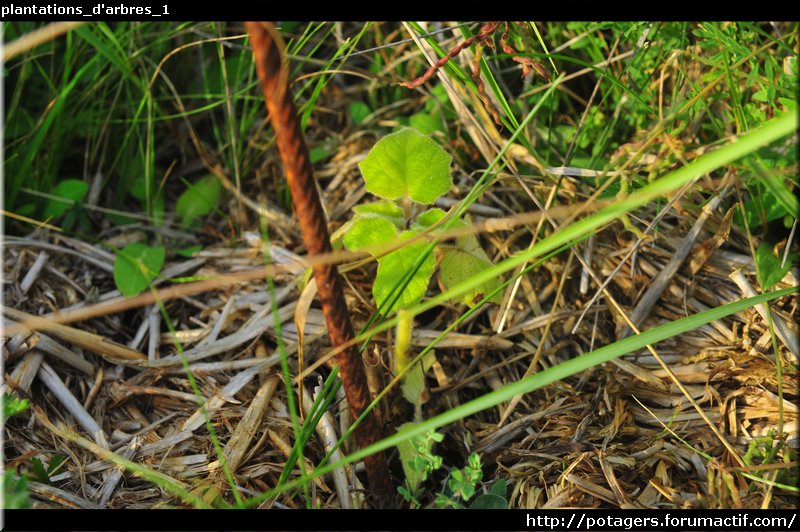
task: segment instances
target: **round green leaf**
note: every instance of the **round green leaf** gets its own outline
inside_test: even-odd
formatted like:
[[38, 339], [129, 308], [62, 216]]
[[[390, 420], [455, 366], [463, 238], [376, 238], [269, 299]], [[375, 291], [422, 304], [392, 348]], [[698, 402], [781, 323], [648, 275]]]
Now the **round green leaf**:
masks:
[[60, 216], [73, 206], [73, 202], [81, 202], [88, 191], [89, 187], [88, 183], [75, 179], [67, 179], [58, 183], [54, 189], [49, 193], [59, 198], [63, 198], [63, 201], [58, 199], [48, 199], [44, 212], [44, 218], [55, 218]]
[[384, 218], [374, 218], [358, 217], [353, 222], [350, 228], [344, 236], [343, 241], [348, 250], [356, 251], [382, 244], [391, 240], [397, 236], [397, 230], [394, 224], [390, 221]]
[[131, 243], [117, 253], [114, 264], [114, 280], [121, 293], [126, 296], [136, 295], [149, 286], [152, 281], [160, 272], [165, 260], [165, 248], [161, 246], [150, 247], [140, 243]]
[[365, 179], [367, 191], [386, 199], [395, 199], [406, 196], [419, 203], [430, 204], [448, 191], [452, 184], [450, 173], [451, 156], [440, 147], [435, 141], [413, 129], [407, 128], [382, 138], [359, 165]]
[[[375, 281], [373, 285], [373, 295], [382, 312], [387, 314], [400, 308], [408, 308], [419, 302], [425, 294], [431, 277], [436, 266], [436, 262], [433, 254], [429, 254], [390, 308], [384, 308], [383, 304], [387, 301], [392, 293], [395, 286], [399, 284], [407, 273], [413, 269], [415, 263], [426, 247], [426, 242], [418, 242], [399, 249], [377, 260], [379, 264]], [[412, 238], [416, 233], [409, 231], [401, 234], [399, 238], [404, 239]]]
[[505, 499], [506, 494], [507, 490], [507, 484], [506, 479], [500, 478], [493, 484], [490, 490], [490, 493]]
[[212, 211], [218, 202], [221, 194], [222, 186], [218, 178], [213, 175], [208, 175], [191, 185], [183, 192], [179, 198], [176, 205], [176, 212], [181, 218], [183, 224], [188, 225], [192, 224], [195, 220], [202, 216], [206, 215]]

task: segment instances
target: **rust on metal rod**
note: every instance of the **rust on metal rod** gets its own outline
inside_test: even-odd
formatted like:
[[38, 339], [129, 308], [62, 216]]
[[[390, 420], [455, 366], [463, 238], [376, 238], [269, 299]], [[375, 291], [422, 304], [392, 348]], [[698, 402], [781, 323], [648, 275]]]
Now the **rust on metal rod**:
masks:
[[[288, 83], [288, 70], [283, 63], [282, 41], [273, 24], [260, 22], [245, 22], [254, 52], [256, 69], [261, 82], [267, 106], [304, 242], [310, 257], [332, 251], [326, 220], [314, 180], [308, 152]], [[331, 264], [313, 264], [313, 270], [332, 345], [336, 348], [352, 341], [354, 334], [341, 281], [336, 266]], [[353, 345], [338, 354], [337, 361], [351, 414], [355, 420], [363, 413], [370, 402], [366, 375], [357, 348]], [[376, 453], [364, 459], [370, 489], [379, 507], [394, 507], [394, 490], [383, 453]], [[375, 412], [371, 411], [354, 431], [360, 449], [378, 441], [382, 432]]]

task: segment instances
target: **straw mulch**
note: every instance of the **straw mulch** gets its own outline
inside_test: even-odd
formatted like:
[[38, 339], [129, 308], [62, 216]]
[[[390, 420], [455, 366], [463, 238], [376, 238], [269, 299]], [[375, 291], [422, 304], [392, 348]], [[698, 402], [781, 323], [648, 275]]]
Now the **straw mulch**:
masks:
[[[33, 477], [32, 459], [48, 464], [65, 457], [46, 482], [28, 482], [35, 507], [104, 508], [151, 508], [187, 506], [180, 498], [109, 461], [112, 452], [209, 501], [234, 500], [184, 365], [185, 359], [207, 407], [221, 448], [243, 496], [257, 495], [276, 486], [294, 439], [282, 376], [274, 307], [293, 376], [330, 352], [318, 303], [300, 296], [306, 264], [303, 245], [290, 213], [274, 205], [279, 164], [271, 149], [255, 177], [267, 176], [270, 190], [258, 200], [229, 195], [228, 211], [247, 232], [232, 237], [226, 220], [204, 229], [202, 250], [191, 259], [170, 256], [156, 287], [175, 286], [167, 279], [238, 274], [250, 280], [234, 283], [222, 281], [198, 293], [184, 294], [164, 302], [172, 331], [155, 304], [123, 309], [112, 276], [114, 256], [105, 249], [148, 238], [150, 227], [103, 230], [96, 245], [41, 228], [23, 237], [5, 236], [3, 266], [4, 338], [5, 387], [32, 402], [33, 408], [5, 421], [3, 454], [7, 465]], [[654, 346], [669, 373], [648, 349], [633, 353], [442, 429], [446, 437], [436, 449], [448, 468], [462, 467], [471, 451], [480, 453], [486, 483], [504, 477], [511, 508], [721, 508], [796, 507], [795, 495], [771, 484], [796, 484], [798, 432], [797, 295], [771, 304], [775, 326], [785, 329], [776, 342], [783, 369], [780, 381], [768, 323], [754, 308]], [[502, 305], [488, 305], [438, 344], [424, 411], [426, 418], [536, 372], [629, 335], [614, 302], [628, 314], [642, 313], [641, 331], [760, 292], [748, 240], [726, 214], [736, 199], [735, 178], [717, 180], [703, 179], [671, 200], [633, 212], [632, 222], [653, 237], [641, 241], [619, 223], [610, 224], [589, 242], [554, 257], [525, 276]], [[352, 206], [369, 199], [356, 166], [376, 140], [372, 134], [346, 131], [345, 106], [355, 88], [332, 86], [323, 98], [327, 123], [310, 122], [310, 145], [332, 136], [341, 140], [331, 158], [315, 167], [332, 231], [348, 220]], [[545, 204], [557, 173], [532, 170], [523, 150], [511, 149], [515, 163], [529, 174], [502, 175], [471, 210], [472, 223], [538, 210], [531, 199]], [[366, 507], [359, 465], [312, 482], [313, 507]], [[454, 164], [454, 186], [441, 207], [462, 199], [474, 182], [473, 172], [496, 154], [474, 134], [459, 150], [473, 150]], [[341, 400], [333, 406], [304, 450], [305, 470], [314, 467], [350, 421]], [[357, 331], [374, 310], [370, 286], [375, 267], [373, 263], [346, 271], [348, 303]], [[481, 235], [482, 247], [497, 262], [531, 245], [535, 223]], [[414, 346], [425, 346], [465, 310], [455, 304], [435, 308], [416, 318]], [[390, 380], [392, 331], [377, 335], [368, 349], [371, 381], [377, 389]], [[251, 275], [265, 260], [258, 215], [270, 220], [269, 259], [278, 265], [273, 299], [263, 275]], [[411, 407], [394, 391], [381, 405], [387, 431], [413, 418]], [[578, 180], [563, 172], [554, 205], [569, 206], [588, 199]], [[57, 326], [51, 320], [26, 328], [8, 328], [37, 316], [49, 317], [106, 305], [86, 319]], [[322, 363], [302, 384], [306, 404], [330, 370]], [[264, 502], [261, 507], [305, 507], [303, 496], [291, 492]], [[767, 444], [784, 446], [774, 464], [759, 468]], [[403, 484], [397, 452], [389, 454], [396, 485]], [[683, 245], [689, 255], [672, 270], [667, 265]], [[798, 271], [792, 271], [776, 287], [797, 286]], [[430, 480], [430, 497], [442, 488], [443, 472]], [[699, 206], [720, 192], [726, 198], [704, 211]], [[641, 301], [655, 283], [664, 285], [653, 301]], [[416, 104], [410, 100], [396, 114], [410, 113]], [[550, 221], [543, 221], [543, 234], [554, 232]], [[385, 115], [380, 125], [391, 126], [391, 116]], [[440, 291], [435, 280], [428, 293]]]
[[[209, 410], [224, 453], [244, 495], [275, 487], [293, 438], [282, 382], [272, 310], [275, 304], [293, 372], [297, 374], [297, 323], [304, 325], [303, 359], [306, 367], [328, 351], [321, 312], [299, 298], [298, 281], [305, 267], [292, 226], [285, 226], [285, 237], [271, 242], [270, 257], [285, 270], [276, 276], [275, 303], [261, 279], [167, 301], [166, 309], [176, 333], [169, 332], [155, 306], [116, 312], [36, 332], [26, 328], [3, 340], [6, 385], [31, 401], [36, 407], [6, 422], [4, 453], [7, 463], [29, 473], [33, 457], [49, 464], [58, 454], [66, 458], [47, 483], [29, 482], [37, 506], [148, 508], [181, 505], [179, 500], [133, 474], [114, 467], [100, 452], [103, 448], [167, 476], [190, 491], [231, 496], [174, 341], [178, 339]], [[644, 350], [522, 397], [507, 413], [507, 405], [483, 412], [446, 429], [447, 438], [438, 450], [450, 466], [460, 466], [470, 451], [480, 452], [487, 479], [507, 478], [512, 507], [716, 507], [780, 507], [795, 504], [789, 494], [740, 475], [745, 470], [759, 474], [758, 459], [744, 467], [714, 433], [718, 430], [740, 458], [759, 437], [797, 447], [798, 428], [796, 355], [779, 339], [778, 345], [784, 366], [780, 390], [770, 334], [763, 318], [753, 309], [658, 344], [656, 350], [701, 410], [702, 416], [650, 352]], [[581, 291], [582, 265], [565, 253], [523, 277], [500, 334], [493, 333], [505, 307], [492, 306], [442, 341], [429, 381], [431, 397], [424, 410], [430, 415], [522, 378], [541, 342], [536, 368], [545, 368], [615, 340], [625, 328], [591, 282]], [[4, 263], [5, 325], [91, 306], [118, 297], [112, 278], [112, 256], [100, 247], [49, 232], [36, 232], [24, 238], [6, 237]], [[726, 240], [718, 236], [725, 213], [720, 209], [709, 216], [688, 259], [671, 278], [642, 325], [644, 329], [741, 298], [756, 283], [745, 240], [734, 228]], [[634, 238], [617, 223], [597, 235], [590, 256], [593, 272], [603, 280], [613, 274], [607, 290], [628, 312], [678, 249], [698, 213], [674, 209], [661, 218], [657, 238], [642, 242], [631, 256]], [[237, 242], [209, 246], [193, 259], [168, 262], [163, 277], [210, 276], [250, 269], [263, 262], [261, 237], [250, 232]], [[312, 493], [324, 507], [362, 506], [357, 477], [348, 469], [337, 492], [333, 476], [318, 480]], [[371, 310], [369, 266], [347, 272], [351, 310], [357, 327], [365, 322]], [[437, 308], [416, 319], [415, 345], [424, 346], [462, 310], [453, 306]], [[530, 243], [530, 231], [526, 227], [513, 234], [491, 234], [483, 240], [500, 257]], [[796, 337], [797, 298], [791, 296], [772, 305], [773, 319]], [[399, 425], [410, 412], [397, 396], [382, 405], [388, 425]], [[376, 337], [371, 358], [390, 368], [390, 333]], [[324, 192], [328, 205], [341, 205], [362, 192], [333, 185]], [[315, 436], [304, 452], [309, 467], [325, 453], [325, 440]], [[347, 421], [344, 408], [336, 407], [326, 421], [334, 439]], [[786, 482], [797, 466], [766, 469], [766, 478]], [[304, 382], [305, 399], [328, 370], [324, 364]], [[280, 496], [265, 506], [297, 507], [298, 497]], [[636, 214], [651, 221], [660, 211], [654, 207]], [[782, 408], [784, 436], [775, 434]], [[792, 272], [778, 286], [797, 284]]]

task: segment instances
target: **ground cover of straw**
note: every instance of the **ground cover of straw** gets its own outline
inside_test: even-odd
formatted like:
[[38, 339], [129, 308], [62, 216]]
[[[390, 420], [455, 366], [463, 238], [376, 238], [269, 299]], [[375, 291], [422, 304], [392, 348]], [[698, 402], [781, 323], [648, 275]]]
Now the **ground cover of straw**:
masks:
[[[98, 316], [46, 330], [25, 330], [4, 338], [5, 385], [34, 406], [5, 421], [3, 457], [6, 467], [31, 477], [27, 484], [33, 507], [108, 508], [154, 508], [196, 505], [135, 472], [113, 465], [108, 453], [127, 459], [212, 504], [235, 501], [218, 458], [221, 450], [241, 494], [247, 498], [276, 488], [294, 438], [280, 362], [279, 335], [285, 345], [292, 376], [331, 352], [318, 303], [300, 298], [307, 266], [303, 244], [285, 196], [280, 165], [256, 87], [251, 86], [253, 126], [237, 138], [243, 156], [235, 173], [211, 123], [234, 119], [222, 109], [182, 117], [189, 102], [170, 102], [178, 117], [158, 125], [160, 164], [189, 179], [215, 171], [227, 188], [219, 208], [196, 227], [180, 227], [168, 212], [184, 185], [166, 178], [167, 222], [114, 225], [96, 208], [111, 204], [113, 178], [87, 207], [95, 239], [6, 219], [3, 260], [5, 325], [79, 309], [117, 298], [111, 249], [160, 236], [203, 245], [190, 259], [170, 254], [155, 288], [175, 286], [169, 278], [203, 279], [249, 271], [269, 260], [279, 266], [272, 293], [264, 277], [216, 286], [164, 302], [169, 324], [156, 305], [106, 309]], [[796, 448], [798, 440], [797, 360], [754, 308], [655, 345], [657, 352], [684, 387], [682, 391], [649, 351], [641, 350], [442, 428], [445, 439], [436, 449], [446, 466], [428, 481], [428, 505], [452, 468], [463, 467], [471, 451], [481, 455], [484, 487], [505, 478], [511, 508], [790, 508], [796, 495], [770, 483], [796, 477], [797, 462], [784, 450], [775, 464], [760, 470], [758, 461], [743, 467], [709, 425], [713, 425], [741, 458], [758, 438]], [[728, 213], [743, 197], [742, 177], [731, 168], [701, 178], [676, 194], [632, 212], [631, 222], [649, 235], [641, 239], [617, 221], [604, 227], [590, 242], [554, 256], [506, 289], [502, 305], [488, 304], [436, 346], [436, 362], [428, 376], [429, 399], [422, 409], [426, 418], [522, 378], [531, 366], [538, 371], [619, 339], [626, 327], [610, 296], [629, 314], [682, 245], [691, 245], [689, 256], [669, 277], [665, 289], [640, 326], [642, 331], [761, 291], [751, 248], [776, 236], [761, 229], [749, 235]], [[433, 98], [428, 89], [398, 91], [396, 99], [356, 124], [349, 104], [366, 100], [368, 90], [396, 91], [400, 73], [385, 66], [393, 61], [414, 62], [413, 73], [419, 75], [426, 66], [414, 41], [381, 49], [385, 69], [373, 73], [362, 56], [322, 87], [306, 129], [309, 146], [326, 151], [314, 166], [332, 232], [350, 219], [352, 207], [369, 199], [357, 166], [378, 139]], [[559, 162], [543, 166], [516, 142], [497, 180], [469, 211], [473, 224], [533, 212], [546, 202], [559, 207], [582, 204], [595, 192], [582, 177]], [[445, 131], [432, 134], [452, 153], [454, 186], [440, 204], [446, 209], [464, 197], [507, 136], [472, 92], [460, 91], [464, 108], [444, 117]], [[344, 494], [331, 474], [310, 482], [308, 492], [292, 490], [264, 501], [260, 507], [322, 508], [364, 507], [362, 469], [346, 466]], [[673, 135], [666, 133], [648, 147], [631, 171], [643, 176], [657, 175], [705, 152], [709, 145], [697, 134], [707, 117], [700, 113]], [[556, 230], [561, 217], [481, 234], [480, 243], [496, 264]], [[352, 320], [359, 331], [375, 309], [371, 291], [375, 262], [353, 268], [342, 266]], [[415, 319], [413, 347], [422, 349], [465, 310], [454, 302], [431, 309]], [[555, 122], [579, 124], [598, 78], [585, 71], [562, 89], [573, 110], [562, 109]], [[391, 379], [393, 335], [391, 329], [375, 336], [367, 350], [376, 392]], [[387, 433], [411, 418], [414, 410], [395, 391], [379, 404]], [[502, 57], [493, 61], [511, 92], [542, 91], [549, 81], [533, 78], [521, 84], [516, 64]], [[376, 26], [358, 48], [398, 42], [408, 37], [407, 28], [389, 24]], [[773, 318], [797, 336], [797, 295], [772, 303]], [[678, 69], [660, 64], [651, 81], [664, 95], [677, 94]], [[331, 407], [323, 428], [337, 438], [351, 421], [341, 400]], [[305, 469], [312, 469], [327, 452], [328, 441], [316, 433], [302, 451]], [[624, 64], [614, 57], [636, 49], [636, 35], [621, 43], [603, 64], [622, 79]], [[323, 363], [303, 381], [302, 394], [308, 401], [331, 369]], [[629, 131], [614, 154], [619, 162], [642, 144], [645, 132]], [[299, 80], [317, 78], [326, 67], [319, 53], [292, 74]], [[220, 447], [215, 449], [184, 362], [203, 396]], [[64, 461], [43, 480], [34, 474], [33, 458], [49, 464], [59, 455]], [[542, 120], [525, 132], [537, 147], [549, 143]], [[684, 67], [689, 81], [701, 83], [703, 64], [693, 60]], [[772, 226], [779, 241], [797, 251], [787, 228]], [[388, 454], [396, 485], [403, 484], [397, 452]], [[797, 286], [797, 269], [789, 271], [775, 287]], [[67, 165], [80, 168], [83, 147], [66, 155]], [[208, 28], [200, 24], [184, 41], [197, 41]], [[453, 47], [461, 35], [443, 35], [442, 46]], [[129, 200], [112, 208], [136, 212], [137, 204]], [[241, 35], [241, 27], [230, 23], [223, 35]], [[704, 212], [703, 205], [720, 194], [724, 200]], [[336, 50], [334, 35], [323, 41], [323, 50]], [[335, 32], [354, 33], [358, 25], [342, 24]], [[581, 70], [575, 65], [561, 65], [570, 74]], [[782, 375], [776, 371], [776, 356], [782, 357]], [[700, 218], [701, 229], [686, 241]], [[428, 294], [441, 291], [435, 279]], [[598, 280], [609, 284], [598, 295]]]

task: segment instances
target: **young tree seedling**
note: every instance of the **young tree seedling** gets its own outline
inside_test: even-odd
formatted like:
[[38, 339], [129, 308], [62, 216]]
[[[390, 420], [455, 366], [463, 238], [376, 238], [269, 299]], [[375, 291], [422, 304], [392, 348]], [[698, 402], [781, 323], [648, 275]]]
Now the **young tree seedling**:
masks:
[[[447, 192], [452, 185], [450, 170], [452, 157], [430, 138], [411, 128], [406, 128], [380, 139], [359, 166], [365, 181], [366, 189], [384, 200], [355, 207], [355, 218], [342, 228], [344, 246], [351, 251], [365, 250], [377, 256], [378, 268], [372, 291], [378, 308], [385, 314], [417, 304], [422, 298], [437, 267], [435, 256], [428, 255], [399, 294], [395, 295], [396, 287], [413, 267], [427, 246], [424, 241], [418, 240], [384, 255], [376, 252], [391, 242], [408, 240], [433, 227], [447, 214], [439, 208], [425, 208]], [[440, 243], [436, 249], [439, 258], [440, 280], [446, 289], [452, 287], [493, 264], [473, 234], [456, 238], [454, 243]], [[502, 279], [494, 279], [476, 286], [461, 298], [462, 303], [473, 304], [500, 285]], [[448, 226], [452, 229], [468, 226], [468, 220], [452, 220]], [[442, 231], [446, 223], [431, 230], [434, 236]]]

